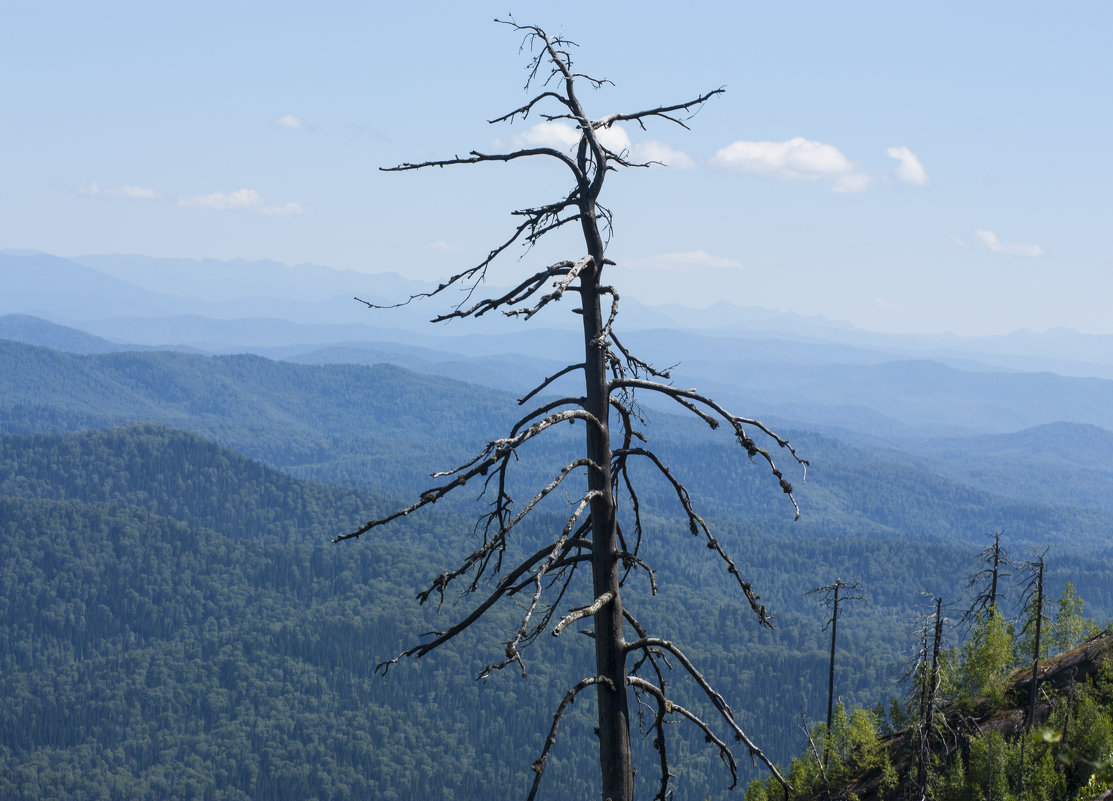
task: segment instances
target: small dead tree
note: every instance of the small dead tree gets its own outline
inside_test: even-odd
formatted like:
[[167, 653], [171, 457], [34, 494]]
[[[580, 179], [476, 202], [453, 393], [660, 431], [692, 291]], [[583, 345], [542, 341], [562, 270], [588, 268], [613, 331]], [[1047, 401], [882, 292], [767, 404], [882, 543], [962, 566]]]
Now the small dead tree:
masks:
[[932, 764], [932, 744], [936, 737], [937, 720], [941, 699], [939, 695], [941, 666], [940, 661], [944, 629], [944, 618], [942, 614], [942, 599], [927, 593], [923, 593], [929, 597], [934, 608], [932, 612], [923, 617], [919, 631], [921, 643], [909, 664], [904, 679], [914, 681], [917, 717], [913, 731], [916, 748], [916, 768], [915, 785], [921, 799], [926, 796]]
[[977, 587], [988, 580], [988, 586], [977, 595], [963, 616], [963, 621], [967, 622], [976, 619], [980, 614], [983, 620], [999, 613], [1000, 601], [1004, 596], [999, 590], [1000, 579], [1009, 577], [1008, 567], [1013, 564], [1006, 550], [1001, 544], [1002, 531], [996, 531], [993, 536], [993, 542], [982, 551], [978, 556], [984, 567], [974, 573], [969, 582], [968, 587]]
[[[1029, 733], [1035, 721], [1036, 704], [1039, 691], [1039, 666], [1042, 648], [1042, 625], [1044, 617], [1044, 574], [1046, 549], [1042, 552], [1032, 550], [1032, 558], [1021, 563], [1022, 574], [1029, 577], [1022, 593], [1022, 609], [1028, 610], [1029, 614], [1021, 632], [1022, 638], [1027, 637], [1031, 644], [1032, 666], [1028, 708], [1026, 712], [1024, 727], [1025, 734]], [[1024, 780], [1024, 769], [1028, 736], [1021, 739], [1020, 764], [1020, 775], [1022, 785]]]
[[1030, 638], [1032, 659], [1032, 670], [1028, 709], [1025, 720], [1025, 732], [1029, 732], [1034, 722], [1036, 701], [1038, 694], [1038, 669], [1043, 647], [1042, 636], [1042, 625], [1044, 617], [1044, 585], [1045, 552], [1033, 552], [1032, 559], [1022, 563], [1023, 572], [1029, 577], [1022, 595], [1023, 603], [1022, 608], [1030, 611], [1021, 634]]
[[[634, 769], [630, 744], [629, 693], [653, 707], [660, 776], [656, 797], [663, 800], [671, 793], [665, 722], [679, 717], [693, 723], [717, 750], [736, 786], [739, 772], [729, 741], [740, 743], [788, 790], [786, 779], [740, 727], [731, 707], [676, 644], [649, 632], [623, 604], [623, 585], [630, 574], [645, 573], [655, 593], [654, 573], [642, 557], [642, 514], [630, 464], [640, 459], [657, 471], [674, 493], [690, 530], [720, 559], [762, 626], [772, 626], [768, 613], [734, 561], [693, 506], [686, 486], [648, 445], [634, 393], [652, 393], [674, 402], [714, 430], [724, 424], [752, 460], [763, 461], [800, 516], [790, 483], [748, 431], [760, 431], [805, 469], [807, 464], [787, 442], [758, 421], [737, 416], [706, 395], [671, 385], [669, 375], [629, 352], [614, 330], [620, 294], [605, 279], [611, 211], [599, 200], [608, 175], [623, 168], [651, 166], [607, 147], [601, 134], [616, 124], [674, 123], [687, 129], [686, 120], [724, 89], [714, 89], [678, 103], [591, 118], [576, 92], [583, 84], [597, 90], [611, 82], [575, 71], [571, 57], [572, 41], [511, 20], [497, 20], [523, 36], [522, 49], [530, 53], [525, 91], [533, 93], [529, 101], [489, 122], [510, 123], [533, 115], [575, 128], [579, 143], [569, 152], [543, 145], [494, 154], [473, 150], [468, 155], [383, 168], [395, 172], [534, 159], [548, 161], [570, 177], [570, 189], [555, 200], [515, 211], [516, 227], [481, 262], [394, 306], [439, 295], [451, 287], [466, 290], [465, 300], [433, 322], [498, 313], [528, 319], [571, 295], [582, 320], [584, 359], [548, 377], [518, 401], [522, 405], [568, 374], [582, 374], [583, 395], [558, 398], [537, 406], [468, 462], [433, 476], [441, 480], [403, 510], [365, 523], [337, 540], [352, 539], [434, 503], [467, 484], [480, 484], [491, 505], [475, 526], [482, 543], [457, 566], [437, 576], [417, 597], [421, 604], [459, 584], [464, 596], [477, 591], [484, 579], [495, 587], [458, 622], [378, 666], [383, 673], [404, 657], [421, 657], [464, 632], [500, 601], [523, 596], [520, 624], [505, 641], [504, 658], [484, 668], [481, 677], [514, 664], [524, 670], [522, 649], [549, 627], [581, 567], [591, 571], [587, 602], [563, 611], [550, 631], [555, 636], [577, 620], [594, 618], [595, 669], [569, 690], [555, 712], [549, 734], [535, 763], [531, 800], [537, 792], [565, 710], [581, 691], [593, 686], [597, 694], [601, 798], [626, 801], [633, 797]], [[562, 421], [585, 427], [583, 455], [557, 469], [551, 481], [519, 507], [507, 491], [508, 472], [519, 450]], [[505, 292], [474, 300], [492, 262], [516, 243], [530, 248], [546, 235], [570, 225], [580, 230], [584, 253], [537, 270]], [[573, 472], [587, 477], [564, 527], [545, 546], [512, 565], [502, 563], [516, 526], [559, 487], [567, 492]], [[683, 669], [722, 721], [724, 736], [666, 691], [665, 671], [675, 665]], [[620, 498], [630, 518], [618, 519]], [[626, 640], [626, 623], [636, 635]]]
[[[836, 647], [837, 628], [840, 603], [863, 601], [865, 597], [864, 592], [860, 589], [858, 581], [845, 582], [839, 577], [834, 584], [814, 588], [806, 594], [823, 593], [824, 604], [832, 611], [824, 630], [830, 627], [831, 635], [827, 703], [826, 730], [829, 739], [832, 731]], [[827, 766], [830, 749], [825, 745], [822, 765]]]

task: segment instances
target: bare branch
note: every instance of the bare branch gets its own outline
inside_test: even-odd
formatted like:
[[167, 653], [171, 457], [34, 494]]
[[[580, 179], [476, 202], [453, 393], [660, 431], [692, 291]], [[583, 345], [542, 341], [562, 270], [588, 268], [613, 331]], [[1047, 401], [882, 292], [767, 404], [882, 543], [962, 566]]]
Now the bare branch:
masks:
[[753, 742], [738, 725], [729, 706], [718, 691], [713, 688], [707, 680], [694, 666], [684, 653], [672, 643], [663, 639], [651, 637], [645, 637], [626, 646], [627, 652], [655, 648], [664, 650], [672, 654], [682, 665], [719, 712], [724, 720], [734, 733], [735, 738], [746, 746], [752, 758], [760, 760], [781, 785], [787, 790], [791, 787], [777, 768]]
[[540, 756], [534, 762], [531, 767], [535, 774], [531, 788], [526, 801], [534, 801], [541, 781], [550, 751], [556, 741], [556, 737], [560, 722], [567, 707], [574, 701], [577, 694], [588, 687], [600, 683], [610, 683], [605, 677], [598, 676], [583, 679], [566, 693], [554, 714], [553, 721]]
[[576, 523], [592, 499], [602, 494], [592, 489], [582, 498], [565, 526], [559, 539], [554, 543], [547, 559], [534, 574], [535, 592], [527, 608], [515, 637], [506, 644], [506, 660], [497, 664], [489, 665], [480, 673], [479, 678], [486, 678], [492, 670], [500, 670], [512, 662], [517, 662], [522, 669], [522, 677], [527, 675], [517, 646], [529, 636], [529, 622], [540, 601], [543, 590], [543, 580], [547, 571], [558, 559]]
[[574, 175], [579, 176], [578, 166], [565, 154], [554, 148], [541, 147], [521, 149], [510, 153], [487, 154], [476, 151], [470, 151], [467, 157], [454, 156], [454, 158], [414, 163], [405, 162], [393, 167], [380, 167], [379, 170], [385, 172], [395, 172], [410, 171], [434, 167], [440, 167], [473, 164], [487, 162], [506, 162], [522, 158], [534, 156], [546, 156], [558, 159], [573, 171]]
[[[350, 534], [337, 536], [332, 542], [337, 542], [358, 537], [370, 530], [407, 515], [442, 498], [457, 487], [463, 486], [477, 475], [485, 474], [489, 468], [501, 460], [505, 459], [520, 445], [557, 423], [577, 419], [581, 419], [604, 430], [598, 420], [582, 409], [573, 409], [554, 414], [534, 424], [524, 431], [514, 436], [489, 443], [480, 456], [470, 462], [471, 468], [460, 474], [452, 481], [425, 491], [417, 502], [385, 517], [369, 521]], [[448, 475], [456, 472], [449, 470]]]
[[751, 608], [758, 617], [761, 625], [770, 628], [774, 628], [772, 621], [764, 605], [760, 603], [760, 597], [754, 591], [751, 584], [742, 579], [741, 574], [734, 562], [724, 550], [718, 540], [711, 535], [710, 531], [702, 517], [694, 511], [689, 494], [685, 486], [674, 477], [666, 465], [652, 452], [643, 448], [617, 450], [615, 454], [642, 456], [649, 459], [672, 486], [688, 518], [690, 532], [697, 537], [702, 531], [707, 541], [707, 547], [715, 551], [726, 564], [728, 572], [735, 578], [750, 604]]
[[536, 387], [517, 401], [519, 405], [522, 405], [557, 379], [564, 375], [577, 369], [582, 370], [586, 366], [582, 363], [566, 366], [551, 376], [545, 378], [543, 382]]
[[523, 316], [527, 320], [551, 302], [559, 301], [572, 282], [578, 278], [583, 271], [594, 266], [594, 262], [592, 256], [585, 256], [568, 269], [561, 279], [553, 284], [554, 291], [542, 297], [535, 306], [529, 308], [511, 309], [503, 312], [508, 316]]
[[492, 593], [469, 614], [446, 631], [432, 632], [434, 639], [408, 649], [392, 659], [379, 663], [376, 667], [376, 671], [384, 675], [388, 672], [389, 668], [405, 657], [414, 656], [418, 659], [463, 632], [484, 615], [499, 599], [505, 595], [521, 576], [531, 569], [535, 564], [548, 556], [552, 550], [552, 546], [546, 546], [525, 559], [503, 578]]
[[654, 726], [658, 733], [653, 746], [659, 751], [661, 770], [661, 779], [658, 793], [653, 797], [662, 801], [667, 799], [668, 781], [671, 776], [668, 765], [664, 725], [665, 717], [671, 713], [676, 713], [689, 720], [703, 733], [705, 740], [714, 744], [719, 748], [720, 759], [726, 764], [730, 772], [732, 781], [727, 789], [734, 789], [738, 782], [737, 763], [732, 752], [725, 742], [718, 737], [711, 728], [692, 712], [668, 698], [663, 690], [638, 676], [630, 676], [627, 681], [630, 686], [647, 692], [658, 701], [658, 710]]
[[551, 632], [554, 637], [559, 636], [567, 626], [585, 617], [592, 616], [609, 603], [614, 600], [614, 593], [609, 591], [604, 593], [593, 601], [590, 605], [574, 609], [557, 624]]
[[489, 125], [501, 122], [513, 122], [518, 115], [523, 119], [527, 118], [535, 105], [545, 99], [552, 99], [568, 108], [567, 100], [557, 92], [549, 91], [545, 91], [532, 99], [527, 103], [508, 113], [488, 121]]
[[757, 428], [776, 442], [778, 446], [789, 451], [796, 462], [805, 468], [805, 479], [808, 461], [800, 457], [788, 441], [775, 433], [759, 421], [749, 418], [743, 418], [729, 413], [715, 401], [693, 390], [677, 388], [658, 382], [634, 378], [621, 378], [611, 382], [611, 388], [620, 388], [627, 387], [647, 390], [668, 396], [679, 402], [683, 400], [693, 401], [708, 407], [733, 427], [736, 437], [751, 458], [760, 455], [767, 463], [773, 475], [777, 478], [784, 493], [788, 495], [796, 511], [796, 519], [800, 517], [800, 510], [793, 494], [792, 486], [776, 466], [769, 452], [757, 446], [745, 431], [744, 426], [751, 426]]
[[[417, 595], [420, 604], [424, 604], [434, 590], [439, 592], [442, 605], [445, 590], [451, 581], [467, 572], [478, 562], [486, 563], [486, 559], [492, 550], [503, 547], [506, 540], [506, 535], [523, 519], [529, 514], [538, 503], [558, 487], [569, 474], [578, 467], [591, 466], [590, 460], [580, 458], [566, 465], [552, 481], [538, 492], [534, 496], [518, 513], [514, 518], [504, 523], [494, 535], [488, 538], [481, 547], [465, 558], [457, 568], [439, 575], [430, 588]], [[469, 588], [470, 592], [476, 588], [479, 576], [484, 572], [482, 566], [477, 572], [476, 578]]]
[[[721, 87], [684, 103], [664, 106], [632, 113], [607, 115], [592, 124], [596, 127], [610, 127], [617, 122], [636, 120], [641, 128], [645, 129], [644, 120], [653, 117], [661, 117], [688, 129], [684, 122], [670, 115], [673, 111], [689, 111], [694, 108], [697, 112], [701, 106], [713, 97], [725, 93], [725, 88]], [[686, 119], [690, 119], [695, 113], [689, 115]]]

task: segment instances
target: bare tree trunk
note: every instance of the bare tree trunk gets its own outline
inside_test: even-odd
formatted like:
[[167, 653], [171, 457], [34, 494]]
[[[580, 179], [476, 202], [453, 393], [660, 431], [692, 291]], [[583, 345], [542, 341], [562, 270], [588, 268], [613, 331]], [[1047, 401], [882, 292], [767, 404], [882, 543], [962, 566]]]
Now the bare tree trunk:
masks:
[[[837, 629], [840, 580], [834, 585], [831, 624], [831, 640], [829, 666], [829, 678], [826, 723], [828, 738], [830, 738], [833, 719], [834, 675]], [[828, 754], [828, 748], [825, 747], [824, 758], [824, 765], [827, 766]]]
[[1044, 564], [1042, 558], [1038, 562], [1036, 581], [1035, 630], [1033, 653], [1032, 674], [1029, 705], [1025, 725], [1025, 731], [1029, 732], [1034, 722], [1036, 701], [1038, 693], [1038, 671], [1041, 648], [1043, 593], [1043, 580]]
[[595, 266], [583, 277], [581, 290], [585, 347], [586, 410], [603, 424], [602, 430], [587, 425], [587, 454], [593, 465], [589, 472], [589, 490], [595, 492], [591, 505], [593, 590], [596, 599], [610, 593], [611, 601], [594, 614], [597, 675], [607, 680], [598, 684], [598, 729], [603, 800], [630, 801], [633, 797], [633, 763], [630, 743], [625, 641], [623, 630], [623, 609], [619, 589], [620, 554], [612, 489], [612, 457], [608, 426], [609, 404], [603, 336], [603, 321], [598, 286], [603, 260], [601, 239], [593, 216], [583, 225]]
[[931, 742], [933, 734], [936, 698], [936, 692], [939, 680], [939, 655], [942, 641], [943, 619], [941, 613], [941, 598], [936, 598], [935, 625], [928, 683], [925, 689], [921, 723], [922, 736], [920, 746], [918, 769], [918, 784], [921, 798], [926, 797], [931, 759]]

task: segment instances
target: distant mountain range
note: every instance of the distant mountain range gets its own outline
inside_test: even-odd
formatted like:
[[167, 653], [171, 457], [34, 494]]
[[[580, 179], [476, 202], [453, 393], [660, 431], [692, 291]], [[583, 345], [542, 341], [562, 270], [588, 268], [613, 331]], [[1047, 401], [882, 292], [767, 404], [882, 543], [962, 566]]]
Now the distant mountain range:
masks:
[[[134, 255], [105, 255], [64, 258], [36, 252], [0, 250], [0, 314], [27, 314], [74, 327], [123, 344], [188, 346], [222, 353], [246, 349], [373, 340], [412, 344], [469, 356], [509, 353], [562, 359], [567, 352], [549, 329], [567, 330], [575, 322], [571, 315], [547, 314], [528, 324], [492, 318], [431, 328], [427, 319], [448, 309], [457, 295], [372, 313], [354, 297], [390, 305], [431, 287], [392, 273], [367, 274], [314, 265], [288, 266], [272, 261], [166, 259]], [[969, 369], [976, 363], [989, 368], [1113, 379], [1113, 336], [1087, 335], [1059, 328], [1042, 334], [1022, 330], [1004, 336], [962, 337], [951, 335], [887, 336], [854, 328], [847, 323], [756, 308], [742, 308], [721, 300], [700, 309], [672, 305], [648, 307], [626, 298], [619, 317], [622, 331], [681, 331], [735, 341], [737, 350], [777, 361], [786, 347], [797, 359], [812, 363], [869, 363], [904, 358], [934, 359]]]

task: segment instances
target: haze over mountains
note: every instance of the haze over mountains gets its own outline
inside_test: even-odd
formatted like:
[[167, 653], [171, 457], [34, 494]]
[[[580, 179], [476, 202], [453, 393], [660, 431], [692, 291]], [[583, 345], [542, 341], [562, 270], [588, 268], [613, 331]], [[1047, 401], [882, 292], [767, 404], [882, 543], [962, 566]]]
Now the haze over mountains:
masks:
[[[509, 675], [487, 687], [470, 681], [499, 635], [453, 647], [377, 679], [371, 669], [438, 622], [409, 603], [413, 593], [466, 548], [475, 510], [456, 498], [370, 541], [331, 547], [327, 538], [426, 489], [430, 472], [466, 460], [522, 413], [515, 400], [575, 356], [575, 315], [428, 325], [443, 302], [372, 312], [351, 297], [396, 302], [426, 288], [395, 275], [360, 275], [317, 266], [100, 256], [72, 259], [8, 251], [0, 254], [0, 557], [8, 618], [0, 619], [0, 689], [17, 701], [0, 719], [0, 759], [16, 767], [0, 790], [14, 798], [87, 797], [108, 780], [131, 798], [169, 786], [188, 761], [190, 786], [219, 798], [304, 797], [307, 786], [330, 798], [490, 797], [486, 776], [526, 776], [542, 733], [533, 718], [507, 718], [490, 695], [525, 708], [560, 697], [585, 643], [543, 651], [526, 684]], [[987, 535], [1002, 528], [1015, 553], [1048, 546], [1051, 593], [1072, 580], [1099, 622], [1113, 614], [1113, 351], [1108, 338], [1057, 332], [977, 339], [881, 336], [835, 322], [717, 304], [708, 309], [648, 308], [626, 300], [617, 327], [624, 343], [659, 366], [672, 364], [675, 384], [697, 387], [786, 434], [811, 464], [807, 473], [786, 469], [804, 512], [800, 521], [763, 466], [750, 463], [731, 438], [658, 404], [644, 409], [646, 435], [691, 491], [693, 502], [742, 562], [778, 621], [775, 632], [760, 630], [735, 606], [736, 594], [676, 520], [675, 494], [646, 475], [647, 556], [661, 568], [661, 617], [674, 623], [728, 694], [745, 701], [755, 734], [779, 760], [796, 751], [799, 706], [818, 716], [827, 660], [821, 607], [802, 593], [839, 575], [861, 577], [872, 602], [847, 621], [840, 694], [865, 705], [892, 694], [922, 589], [960, 601]], [[533, 487], [578, 440], [580, 429], [564, 428], [541, 449], [521, 453], [516, 480]], [[677, 767], [698, 798], [719, 792], [718, 774], [698, 757]], [[568, 759], [568, 786], [589, 787], [592, 778]], [[477, 748], [469, 736], [478, 729], [511, 749]], [[569, 754], [591, 733], [589, 721], [570, 731]], [[341, 746], [348, 729], [359, 732], [358, 747]], [[452, 725], [438, 723], [451, 704]]]
[[[551, 313], [527, 323], [482, 318], [472, 322], [430, 327], [428, 319], [449, 307], [452, 297], [372, 314], [352, 297], [383, 304], [396, 303], [431, 287], [390, 272], [369, 274], [305, 264], [291, 267], [270, 261], [166, 259], [131, 255], [60, 257], [26, 251], [0, 250], [0, 314], [28, 314], [84, 330], [121, 344], [190, 346], [218, 352], [372, 340], [411, 344], [470, 357], [518, 352], [531, 357], [563, 358], [565, 351], [547, 329], [568, 330], [576, 322], [569, 314]], [[874, 364], [903, 358], [930, 358], [966, 368], [1056, 372], [1067, 376], [1113, 378], [1113, 337], [1056, 329], [1041, 334], [1023, 330], [996, 337], [962, 337], [946, 334], [903, 336], [875, 334], [837, 321], [737, 306], [723, 299], [710, 299], [706, 308], [643, 305], [624, 296], [619, 320], [624, 331], [663, 331], [675, 347], [654, 356], [662, 361], [695, 359], [702, 349], [715, 347], [705, 357], [717, 360], [725, 353], [750, 362]], [[678, 333], [704, 335], [692, 344]]]
[[[742, 412], [782, 427], [815, 430], [856, 445], [899, 449], [902, 459], [994, 492], [1056, 502], [1045, 480], [1006, 481], [1005, 476], [1056, 465], [1063, 484], [1079, 488], [1068, 502], [1108, 507], [1105, 485], [1111, 475], [1107, 458], [1113, 422], [1113, 338], [1055, 331], [1039, 335], [1023, 331], [999, 338], [893, 337], [861, 331], [840, 323], [718, 303], [705, 310], [644, 306], [626, 299], [617, 324], [625, 342], [656, 365], [678, 365], [672, 372], [675, 383], [700, 387]], [[574, 315], [555, 313], [524, 324], [516, 320], [488, 319], [430, 325], [427, 319], [447, 308], [442, 299], [374, 312], [352, 298], [356, 296], [386, 305], [430, 288], [394, 274], [367, 275], [312, 265], [290, 267], [274, 262], [162, 259], [143, 256], [86, 256], [70, 259], [22, 251], [0, 251], [0, 337], [82, 354], [161, 347], [194, 352], [249, 353], [307, 364], [387, 364], [520, 394], [575, 356]]]

